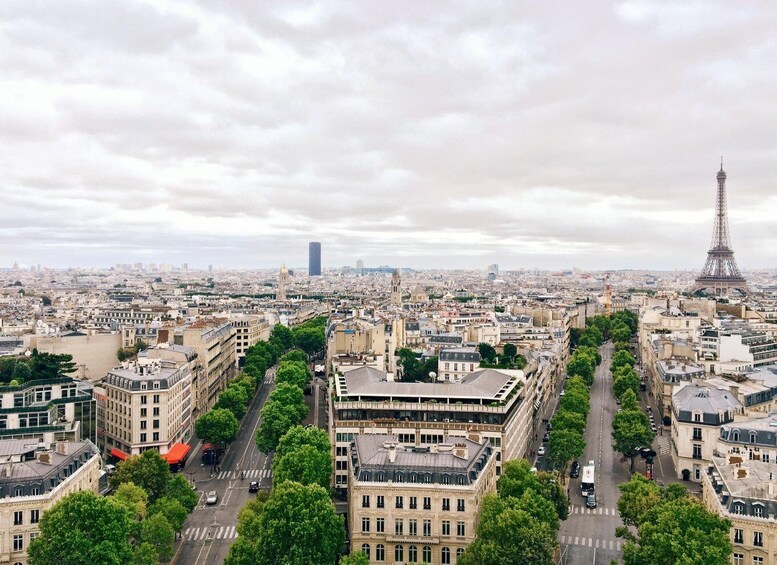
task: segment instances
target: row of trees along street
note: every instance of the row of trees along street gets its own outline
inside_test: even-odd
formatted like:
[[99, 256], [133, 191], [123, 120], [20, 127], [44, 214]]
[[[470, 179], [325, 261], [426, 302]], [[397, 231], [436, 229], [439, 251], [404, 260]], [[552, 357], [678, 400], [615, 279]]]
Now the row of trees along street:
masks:
[[476, 533], [476, 538], [457, 560], [457, 565], [514, 564], [550, 565], [554, 563], [553, 557], [557, 544], [557, 534], [560, 522], [568, 517], [567, 498], [554, 473], [533, 472], [528, 461], [521, 459], [504, 462], [503, 472], [497, 483], [497, 493], [487, 495], [483, 498], [481, 514]]
[[79, 491], [66, 496], [43, 514], [40, 523], [40, 534], [31, 542], [28, 553], [30, 565], [59, 565], [71, 563], [89, 563], [111, 565], [153, 565], [170, 560], [173, 554], [175, 534], [180, 531], [188, 515], [196, 506], [198, 497], [184, 477], [170, 473], [169, 464], [153, 449], [131, 456], [119, 464], [115, 473], [110, 478], [113, 494], [104, 498], [90, 491]]
[[[345, 541], [344, 519], [337, 515], [329, 493], [332, 473], [331, 446], [326, 432], [317, 428], [305, 428], [295, 424], [284, 433], [277, 443], [272, 466], [274, 475], [273, 488], [270, 493], [262, 492], [243, 507], [238, 518], [238, 538], [230, 549], [224, 565], [273, 565], [279, 563], [291, 565], [305, 565], [313, 563], [333, 564]], [[358, 556], [354, 555], [354, 561], [341, 560], [340, 563], [360, 564]]]
[[670, 484], [662, 488], [638, 473], [632, 476], [629, 482], [620, 485], [621, 496], [618, 502], [619, 513], [625, 526], [616, 529], [616, 535], [625, 539], [623, 555], [625, 565], [666, 565], [687, 564], [724, 565], [730, 563], [733, 548], [730, 539], [731, 522], [707, 510], [699, 499], [689, 494], [681, 484]]

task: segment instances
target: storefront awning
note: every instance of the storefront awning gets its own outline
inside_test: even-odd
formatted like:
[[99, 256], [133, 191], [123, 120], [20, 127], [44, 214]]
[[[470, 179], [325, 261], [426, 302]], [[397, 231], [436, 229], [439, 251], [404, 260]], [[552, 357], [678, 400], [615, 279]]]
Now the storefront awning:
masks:
[[116, 448], [113, 448], [110, 453], [111, 456], [121, 460], [123, 461], [127, 459], [128, 455], [120, 450]]
[[161, 456], [168, 461], [167, 462], [172, 465], [181, 463], [185, 458], [191, 448], [188, 444], [177, 443], [172, 446], [172, 448], [165, 454]]

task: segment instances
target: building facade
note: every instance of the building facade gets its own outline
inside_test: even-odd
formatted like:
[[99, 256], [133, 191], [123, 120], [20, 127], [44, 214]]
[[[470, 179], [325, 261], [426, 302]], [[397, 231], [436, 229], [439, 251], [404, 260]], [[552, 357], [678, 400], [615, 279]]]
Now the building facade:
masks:
[[309, 242], [309, 263], [308, 276], [321, 276], [321, 242]]
[[397, 436], [381, 435], [363, 435], [356, 437], [350, 448], [349, 465], [349, 518], [351, 547], [367, 555], [371, 564], [425, 562], [431, 564], [453, 565], [474, 537], [484, 496], [496, 491], [495, 452], [488, 442], [479, 442], [477, 435], [470, 438], [446, 437], [438, 444], [422, 447], [414, 443], [402, 444]]
[[438, 363], [437, 380], [441, 382], [458, 382], [465, 376], [473, 372], [479, 368], [481, 357], [476, 348], [472, 347], [442, 349], [438, 356]]
[[39, 522], [44, 513], [65, 496], [77, 491], [88, 490], [97, 493], [101, 469], [101, 457], [98, 449], [91, 441], [55, 442], [30, 443], [24, 440], [14, 440], [2, 439], [0, 443], [0, 461], [4, 465], [0, 474], [0, 562], [16, 565], [26, 565], [29, 545], [39, 532]]

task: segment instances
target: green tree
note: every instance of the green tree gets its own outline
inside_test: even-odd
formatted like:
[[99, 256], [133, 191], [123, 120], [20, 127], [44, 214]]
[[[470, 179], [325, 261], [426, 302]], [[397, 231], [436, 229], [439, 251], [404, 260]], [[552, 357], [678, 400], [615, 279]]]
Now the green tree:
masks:
[[497, 490], [501, 498], [513, 498], [520, 499], [527, 490], [533, 490], [551, 502], [555, 506], [559, 519], [566, 520], [568, 513], [568, 501], [565, 493], [558, 483], [555, 475], [551, 473], [531, 471], [530, 463], [525, 459], [506, 461], [503, 467], [503, 472], [497, 483]]
[[174, 474], [168, 484], [166, 497], [171, 498], [177, 501], [186, 509], [187, 513], [192, 512], [196, 506], [199, 498], [196, 492], [192, 489], [190, 484], [182, 474]]
[[572, 376], [567, 379], [565, 385], [565, 389], [566, 393], [575, 393], [585, 397], [586, 399], [590, 398], [590, 390], [588, 386], [581, 377], [577, 376]]
[[368, 557], [364, 553], [359, 550], [354, 550], [348, 555], [342, 557], [339, 561], [339, 565], [370, 565], [370, 561]]
[[628, 343], [631, 338], [631, 331], [629, 327], [625, 324], [620, 323], [612, 328], [612, 337], [614, 342], [624, 342]]
[[129, 456], [126, 460], [119, 463], [116, 470], [110, 477], [110, 484], [113, 489], [118, 489], [122, 483], [131, 483], [143, 489], [148, 495], [148, 502], [152, 503], [166, 494], [171, 475], [168, 462], [160, 456], [157, 450], [146, 450], [142, 454]]
[[578, 458], [582, 455], [585, 448], [585, 442], [582, 436], [582, 430], [559, 430], [553, 429], [549, 434], [548, 452], [546, 458], [554, 467], [558, 468], [563, 482], [565, 477], [567, 465], [574, 459]]
[[323, 452], [310, 445], [304, 445], [293, 451], [288, 452], [282, 457], [275, 456], [273, 463], [274, 481], [282, 481], [286, 480], [295, 481], [304, 485], [316, 484], [324, 488], [329, 488], [332, 474], [332, 459], [329, 451]]
[[551, 420], [552, 430], [555, 431], [566, 430], [575, 431], [580, 434], [584, 431], [586, 422], [582, 415], [578, 413], [565, 410], [559, 410]]
[[214, 408], [230, 410], [239, 422], [243, 418], [247, 410], [247, 406], [249, 397], [244, 388], [233, 383], [221, 393], [217, 402]]
[[614, 378], [612, 386], [613, 392], [617, 398], [621, 398], [625, 392], [629, 390], [637, 394], [639, 390], [639, 386], [640, 380], [636, 373], [632, 370], [619, 372], [615, 378]]
[[622, 411], [639, 411], [639, 405], [637, 401], [637, 395], [634, 390], [629, 389], [624, 392], [620, 397]]
[[328, 436], [325, 430], [313, 427], [308, 428], [299, 425], [295, 425], [289, 429], [287, 433], [283, 435], [275, 452], [275, 458], [282, 457], [289, 453], [296, 451], [304, 446], [311, 446], [322, 452], [330, 453], [331, 447]]
[[596, 327], [600, 333], [605, 339], [609, 337], [611, 324], [611, 319], [602, 315], [598, 315], [593, 317], [586, 319], [586, 323], [587, 327]]
[[639, 473], [635, 473], [631, 477], [629, 481], [619, 485], [619, 489], [621, 493], [617, 506], [623, 523], [629, 526], [637, 526], [642, 523], [646, 515], [651, 511], [662, 501], [661, 490], [656, 484]]
[[614, 440], [614, 446], [615, 450], [630, 458], [631, 463], [630, 467], [633, 472], [634, 467], [635, 449], [642, 447], [647, 447], [651, 445], [655, 435], [651, 430], [646, 415], [638, 411], [626, 411], [624, 410], [616, 414], [613, 419], [613, 429], [612, 436]]
[[202, 415], [196, 420], [195, 427], [197, 436], [204, 441], [213, 445], [223, 447], [232, 442], [236, 439], [239, 427], [239, 422], [233, 413], [229, 410], [221, 408], [215, 408]]
[[71, 354], [60, 354], [42, 353], [34, 348], [28, 362], [31, 370], [31, 378], [36, 379], [52, 379], [67, 375], [76, 371], [76, 365]]
[[518, 501], [518, 506], [536, 519], [549, 525], [555, 535], [558, 531], [560, 524], [559, 517], [554, 503], [543, 496], [538, 492], [530, 488], [526, 490]]
[[601, 354], [598, 349], [599, 348], [588, 346], [579, 346], [575, 352], [575, 355], [579, 356], [583, 355], [591, 358], [595, 367], [601, 364], [602, 360]]
[[140, 539], [141, 543], [148, 543], [155, 549], [160, 561], [167, 562], [173, 557], [175, 532], [173, 528], [162, 513], [157, 513], [149, 516], [141, 522], [140, 533]]
[[317, 485], [302, 485], [288, 480], [275, 486], [272, 495], [263, 507], [261, 522], [262, 534], [257, 543], [256, 563], [263, 565], [273, 565], [279, 563], [290, 565], [307, 565], [315, 563], [333, 563], [345, 540], [345, 533], [343, 519], [337, 515], [327, 490]]
[[31, 379], [32, 375], [32, 371], [29, 365], [23, 362], [19, 362], [14, 366], [13, 376], [12, 380], [16, 380], [20, 383], [24, 383]]
[[269, 497], [267, 492], [263, 491], [258, 493], [256, 497], [245, 504], [238, 514], [238, 522], [237, 527], [238, 537], [232, 545], [224, 562], [225, 565], [255, 565], [255, 557], [258, 553], [257, 545], [262, 530], [261, 521], [264, 506]]
[[294, 341], [292, 331], [288, 328], [280, 324], [276, 324], [271, 331], [270, 337], [270, 341], [276, 341], [281, 344], [282, 351], [286, 351], [290, 349], [294, 346]]
[[126, 482], [119, 485], [112, 496], [115, 501], [123, 505], [134, 519], [139, 521], [145, 518], [147, 514], [148, 495], [144, 489], [131, 482]]
[[298, 424], [301, 420], [295, 417], [292, 413], [285, 405], [280, 402], [274, 401], [268, 401], [263, 408], [261, 412], [261, 423], [256, 432], [255, 440], [259, 450], [266, 454], [272, 451], [276, 448], [281, 437], [293, 426]]
[[577, 413], [586, 418], [590, 409], [589, 399], [577, 393], [567, 392], [561, 399], [559, 403], [560, 409]]
[[159, 555], [153, 545], [147, 542], [143, 542], [136, 545], [133, 551], [133, 555], [131, 561], [132, 565], [158, 565], [160, 561]]
[[510, 343], [506, 343], [503, 348], [503, 356], [509, 361], [513, 360], [517, 354], [517, 348], [514, 344]]
[[585, 383], [589, 386], [593, 383], [594, 375], [594, 365], [589, 357], [585, 356], [573, 355], [567, 365], [567, 374], [570, 376], [578, 376], [582, 378]]
[[79, 565], [91, 563], [103, 565], [123, 565], [130, 562], [132, 555], [132, 549], [129, 542], [129, 536], [131, 529], [131, 518], [125, 507], [115, 501], [110, 497], [101, 497], [90, 491], [79, 491], [66, 496], [41, 516], [39, 536], [31, 542], [28, 553], [30, 565]]
[[279, 365], [285, 362], [296, 362], [301, 363], [306, 366], [308, 360], [306, 355], [303, 350], [299, 349], [292, 349], [284, 354], [278, 361]]
[[517, 501], [507, 502], [492, 494], [484, 497], [482, 505], [483, 509], [475, 540], [457, 560], [457, 565], [514, 565], [518, 563], [530, 563], [534, 565], [552, 565], [556, 541], [554, 533], [550, 525], [534, 518], [531, 514], [522, 509]]
[[706, 565], [724, 565], [729, 564], [733, 547], [730, 538], [731, 522], [705, 509], [700, 501], [689, 495], [681, 499], [668, 501], [658, 506], [651, 519], [643, 522], [638, 526], [638, 535], [632, 540], [627, 538], [623, 550], [624, 564], [629, 565], [693, 565], [702, 563]]
[[269, 402], [276, 402], [282, 405], [289, 413], [294, 424], [301, 422], [307, 414], [308, 410], [307, 404], [305, 403], [303, 391], [298, 387], [294, 385], [286, 383], [279, 383], [269, 397]]
[[181, 531], [188, 515], [188, 511], [177, 499], [166, 496], [159, 499], [149, 508], [148, 513], [149, 516], [154, 514], [161, 513], [166, 519], [175, 532]]
[[294, 344], [301, 349], [307, 354], [311, 356], [323, 349], [325, 345], [325, 340], [324, 331], [314, 328], [295, 328], [294, 335]]
[[627, 351], [619, 351], [613, 354], [611, 365], [611, 370], [613, 373], [619, 368], [627, 365], [633, 367], [636, 363], [636, 361], [632, 355]]
[[489, 364], [495, 363], [497, 354], [493, 346], [487, 343], [479, 343], [478, 350], [480, 354], [483, 361]]
[[275, 380], [279, 384], [286, 383], [296, 386], [302, 390], [307, 386], [310, 380], [307, 368], [303, 363], [292, 361], [285, 361], [280, 363], [276, 372]]

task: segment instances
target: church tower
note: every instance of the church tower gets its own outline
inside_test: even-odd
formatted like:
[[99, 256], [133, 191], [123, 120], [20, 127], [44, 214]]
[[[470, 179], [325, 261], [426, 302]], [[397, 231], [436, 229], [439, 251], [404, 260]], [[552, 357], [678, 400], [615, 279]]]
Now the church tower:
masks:
[[278, 280], [278, 288], [277, 292], [276, 299], [280, 301], [286, 301], [286, 287], [288, 282], [289, 276], [288, 270], [284, 263], [280, 270]]
[[402, 302], [401, 287], [401, 282], [399, 269], [395, 269], [392, 276], [391, 287], [391, 303], [401, 307]]

